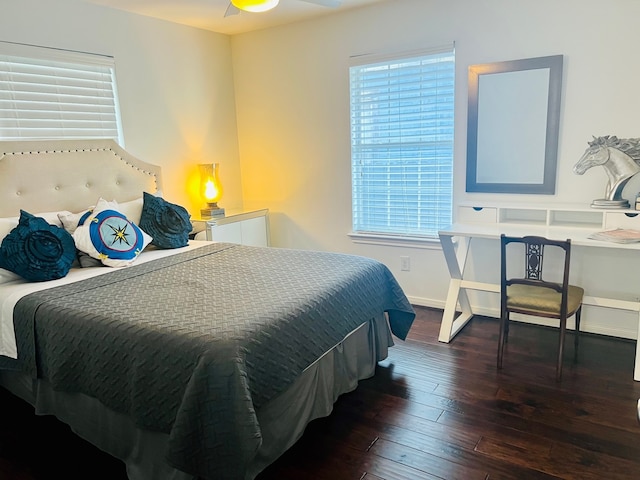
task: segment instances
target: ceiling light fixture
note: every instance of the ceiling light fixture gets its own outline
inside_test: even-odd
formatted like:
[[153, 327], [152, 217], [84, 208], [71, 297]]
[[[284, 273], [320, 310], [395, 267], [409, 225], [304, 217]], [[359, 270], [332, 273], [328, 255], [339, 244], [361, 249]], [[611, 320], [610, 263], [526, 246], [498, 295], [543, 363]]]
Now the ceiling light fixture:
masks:
[[239, 9], [250, 12], [264, 12], [272, 9], [278, 5], [279, 0], [231, 0], [232, 4]]

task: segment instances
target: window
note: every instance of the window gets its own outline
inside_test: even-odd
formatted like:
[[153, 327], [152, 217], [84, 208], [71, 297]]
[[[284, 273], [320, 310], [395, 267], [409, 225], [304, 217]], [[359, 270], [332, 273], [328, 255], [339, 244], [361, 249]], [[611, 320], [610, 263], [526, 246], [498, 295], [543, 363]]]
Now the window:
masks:
[[350, 70], [353, 227], [354, 233], [393, 236], [437, 237], [438, 230], [450, 224], [452, 219], [454, 113], [454, 88], [455, 58], [453, 46], [446, 49], [396, 58], [355, 58]]
[[37, 139], [111, 138], [123, 145], [115, 83], [114, 62], [112, 57], [52, 49], [4, 42], [0, 42], [0, 140]]

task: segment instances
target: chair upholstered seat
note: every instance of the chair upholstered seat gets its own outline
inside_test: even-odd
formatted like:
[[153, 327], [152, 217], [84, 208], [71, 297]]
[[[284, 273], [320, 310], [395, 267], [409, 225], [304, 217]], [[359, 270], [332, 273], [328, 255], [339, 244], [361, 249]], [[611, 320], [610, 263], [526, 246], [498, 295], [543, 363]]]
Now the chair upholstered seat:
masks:
[[[559, 318], [562, 298], [562, 294], [551, 288], [527, 285], [516, 284], [507, 287], [507, 308], [514, 312], [521, 310], [534, 315], [551, 316], [555, 318]], [[584, 289], [580, 287], [569, 285], [568, 289], [567, 312], [568, 317], [574, 314], [580, 308], [584, 294]]]

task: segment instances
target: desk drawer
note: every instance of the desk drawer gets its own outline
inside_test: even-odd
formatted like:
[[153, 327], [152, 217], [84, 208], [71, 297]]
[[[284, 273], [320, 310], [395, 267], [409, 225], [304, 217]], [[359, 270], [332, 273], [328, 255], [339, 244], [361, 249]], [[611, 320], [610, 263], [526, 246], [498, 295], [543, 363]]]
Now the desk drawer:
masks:
[[640, 230], [640, 212], [636, 211], [632, 211], [628, 212], [606, 212], [604, 229], [624, 228]]
[[460, 206], [458, 209], [458, 217], [455, 222], [462, 223], [497, 223], [497, 208], [493, 207], [482, 207]]

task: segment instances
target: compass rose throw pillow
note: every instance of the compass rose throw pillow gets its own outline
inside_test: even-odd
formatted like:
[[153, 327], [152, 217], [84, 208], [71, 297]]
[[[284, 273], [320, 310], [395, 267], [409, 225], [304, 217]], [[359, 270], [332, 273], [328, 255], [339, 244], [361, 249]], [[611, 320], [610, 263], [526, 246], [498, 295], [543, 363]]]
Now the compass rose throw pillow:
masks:
[[91, 215], [84, 221], [83, 225], [78, 226], [73, 235], [77, 249], [99, 260], [106, 266], [117, 267], [127, 266], [136, 260], [138, 256], [151, 241], [152, 237], [146, 233], [108, 202], [101, 198], [97, 203]]

